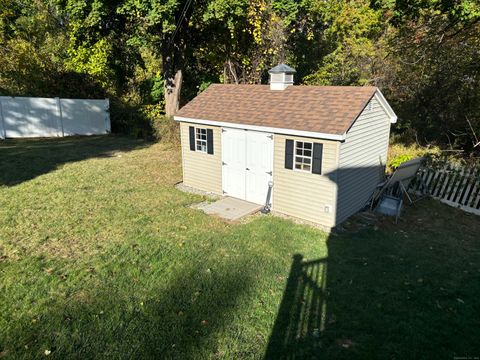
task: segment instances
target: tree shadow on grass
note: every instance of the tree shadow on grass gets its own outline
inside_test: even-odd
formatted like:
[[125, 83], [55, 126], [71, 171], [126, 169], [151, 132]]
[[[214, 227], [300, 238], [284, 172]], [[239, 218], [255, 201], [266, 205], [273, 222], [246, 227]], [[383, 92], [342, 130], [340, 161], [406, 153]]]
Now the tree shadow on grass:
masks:
[[68, 301], [60, 300], [57, 305], [47, 307], [48, 311], [36, 315], [34, 319], [26, 317], [16, 322], [4, 341], [4, 351], [13, 357], [43, 357], [44, 349], [50, 350], [53, 358], [78, 358], [173, 359], [207, 358], [218, 351], [217, 334], [225, 330], [231, 325], [233, 313], [242, 305], [242, 298], [247, 296], [254, 281], [253, 272], [244, 271], [244, 262], [224, 264], [209, 274], [194, 267], [183, 271], [179, 271], [170, 279], [164, 282], [157, 280], [160, 285], [150, 287], [136, 283], [134, 278], [120, 280], [120, 274], [105, 282], [101, 289], [92, 288], [90, 292], [71, 295]]
[[120, 136], [109, 135], [107, 136], [75, 137], [70, 137], [54, 139], [38, 139], [4, 140], [0, 142], [0, 185], [13, 186], [55, 170], [60, 166], [67, 163], [98, 157], [107, 157], [114, 156], [114, 152], [119, 152], [129, 151], [148, 146], [147, 142]]
[[[448, 358], [479, 355], [480, 297], [480, 283], [479, 278], [480, 248], [475, 227], [475, 217], [432, 201], [420, 203], [406, 211], [398, 225], [386, 219], [376, 231], [373, 226], [330, 236], [328, 240], [328, 258], [306, 261], [299, 254], [294, 257], [290, 273], [265, 355], [265, 359], [359, 359]], [[452, 215], [456, 224], [451, 224]]]

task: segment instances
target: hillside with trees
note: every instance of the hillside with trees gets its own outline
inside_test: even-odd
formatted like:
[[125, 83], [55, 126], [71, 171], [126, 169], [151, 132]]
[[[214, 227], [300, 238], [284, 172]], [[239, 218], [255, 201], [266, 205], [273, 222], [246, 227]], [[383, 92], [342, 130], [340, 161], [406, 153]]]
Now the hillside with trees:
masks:
[[182, 105], [213, 82], [232, 83], [266, 83], [269, 68], [283, 61], [297, 69], [296, 83], [320, 85], [377, 85], [389, 100], [400, 118], [395, 130], [404, 141], [438, 145], [445, 149], [460, 150], [471, 156], [480, 153], [480, 3], [476, 0], [330, 0], [123, 0], [119, 1], [105, 0], [0, 0], [0, 95], [27, 96], [53, 96], [90, 98], [107, 97], [111, 99], [114, 130], [132, 133], [137, 136], [148, 136], [149, 123], [173, 114]]

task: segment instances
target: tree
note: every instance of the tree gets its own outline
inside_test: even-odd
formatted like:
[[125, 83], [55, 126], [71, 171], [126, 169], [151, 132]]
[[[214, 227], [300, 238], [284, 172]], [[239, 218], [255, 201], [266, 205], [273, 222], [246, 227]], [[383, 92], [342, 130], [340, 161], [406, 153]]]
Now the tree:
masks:
[[53, 75], [58, 73], [61, 68], [62, 60], [65, 54], [64, 50], [66, 38], [62, 32], [53, 7], [49, 4], [38, 0], [24, 4], [15, 1], [1, 0], [0, 21], [0, 87], [5, 94], [39, 95], [48, 92], [48, 83], [57, 81]]
[[286, 62], [297, 69], [296, 82], [323, 85], [375, 85], [381, 88], [400, 117], [396, 131], [413, 140], [425, 143], [433, 142], [469, 152], [479, 151], [480, 121], [480, 61], [480, 3], [476, 0], [408, 0], [402, 1], [380, 0], [115, 0], [35, 0], [24, 2], [13, 0], [0, 0], [0, 93], [10, 95], [92, 97], [108, 96], [119, 110], [111, 117], [122, 124], [121, 129], [132, 129], [138, 121], [145, 126], [145, 105], [154, 105], [155, 117], [164, 110], [167, 115], [173, 115], [179, 107], [213, 82], [236, 83], [266, 83], [269, 68], [281, 62]]
[[319, 62], [319, 67], [315, 72], [304, 79], [307, 84], [327, 85], [376, 85], [377, 78], [376, 73], [376, 64], [382, 50], [377, 46], [381, 41], [385, 28], [381, 21], [381, 12], [370, 8], [369, 1], [357, 0], [355, 1], [318, 1], [314, 3], [314, 9], [319, 15], [325, 25], [322, 32], [325, 40], [324, 45], [327, 51]]
[[168, 0], [163, 3], [154, 2], [145, 0], [128, 0], [118, 8], [118, 12], [126, 16], [132, 31], [128, 43], [138, 48], [149, 46], [157, 49], [162, 60], [163, 77], [165, 82], [165, 111], [166, 115], [172, 115], [178, 110], [183, 79], [183, 71], [185, 64], [185, 56], [190, 26], [190, 20], [194, 9], [193, 0], [178, 1], [174, 0]]
[[399, 116], [398, 130], [405, 133], [412, 133], [417, 142], [428, 143], [446, 144], [453, 149], [462, 149], [468, 153], [480, 150], [477, 137], [480, 132], [480, 104], [478, 100], [480, 95], [480, 4], [469, 0], [456, 2], [444, 1], [423, 1], [411, 6], [401, 3], [383, 5], [392, 27], [388, 41], [388, 56], [383, 63], [384, 88]]

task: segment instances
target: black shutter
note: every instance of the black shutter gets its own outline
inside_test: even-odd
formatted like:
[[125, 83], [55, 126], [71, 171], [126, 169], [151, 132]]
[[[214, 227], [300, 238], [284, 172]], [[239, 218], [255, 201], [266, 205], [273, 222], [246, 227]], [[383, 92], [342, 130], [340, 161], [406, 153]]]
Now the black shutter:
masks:
[[214, 154], [213, 141], [213, 130], [211, 129], [207, 129], [207, 153], [210, 154]]
[[293, 169], [293, 160], [294, 146], [294, 142], [295, 141], [286, 139], [285, 146], [285, 168], [288, 169]]
[[190, 126], [189, 129], [189, 133], [190, 149], [191, 151], [195, 151], [195, 128], [192, 126]]
[[321, 174], [322, 166], [322, 162], [323, 144], [319, 143], [314, 143], [313, 146], [313, 156], [312, 173], [319, 174]]

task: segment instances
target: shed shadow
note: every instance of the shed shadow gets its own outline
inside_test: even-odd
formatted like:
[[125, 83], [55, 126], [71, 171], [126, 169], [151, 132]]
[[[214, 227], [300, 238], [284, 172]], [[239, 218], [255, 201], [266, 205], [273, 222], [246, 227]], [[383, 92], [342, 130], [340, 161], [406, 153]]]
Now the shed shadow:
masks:
[[[476, 218], [430, 199], [410, 207], [396, 225], [393, 218], [380, 218], [376, 225], [361, 226], [362, 217], [352, 218], [341, 233], [332, 233], [327, 239], [328, 257], [305, 261], [300, 254], [294, 256], [284, 292], [268, 342], [264, 359], [367, 359], [376, 358], [383, 359], [459, 357], [478, 353], [478, 330], [480, 285], [476, 278], [478, 271], [476, 264], [480, 261], [477, 229], [471, 228]], [[456, 226], [444, 226], [450, 222], [453, 214], [456, 220]], [[458, 228], [465, 228], [464, 233], [458, 233]]]
[[340, 225], [350, 217], [366, 207], [371, 197], [378, 185], [385, 180], [385, 166], [379, 162], [378, 165], [374, 165], [362, 167], [346, 167], [333, 170], [324, 174], [328, 179], [336, 184], [337, 188], [337, 194], [335, 210], [335, 217], [337, 221], [336, 227]]
[[294, 254], [292, 263], [284, 294], [278, 312], [264, 359], [293, 359], [305, 356], [319, 344], [318, 339], [325, 326], [326, 306], [325, 282], [327, 278], [327, 259], [321, 259], [310, 261], [303, 261], [303, 256], [299, 254]]
[[144, 141], [122, 136], [109, 135], [107, 136], [70, 137], [51, 139], [37, 139], [3, 140], [0, 143], [0, 186], [14, 186], [42, 175], [55, 170], [60, 166], [68, 163], [97, 157], [112, 157], [118, 152], [123, 152], [145, 147], [150, 144]]

